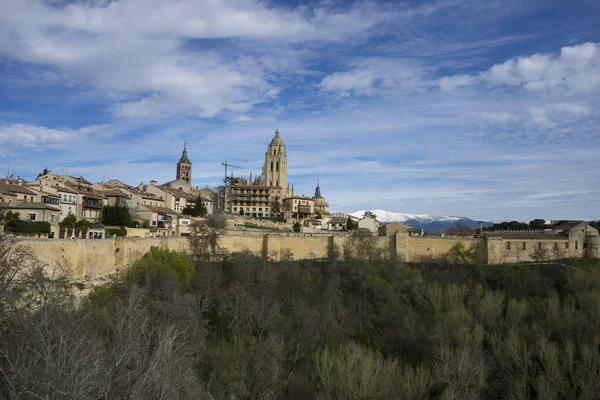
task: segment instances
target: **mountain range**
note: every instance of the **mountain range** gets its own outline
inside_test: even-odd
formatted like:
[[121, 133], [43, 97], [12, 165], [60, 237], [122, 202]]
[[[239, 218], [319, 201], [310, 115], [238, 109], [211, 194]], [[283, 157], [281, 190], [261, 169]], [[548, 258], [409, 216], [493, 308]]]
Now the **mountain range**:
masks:
[[[426, 214], [410, 214], [386, 211], [384, 210], [360, 210], [349, 214], [356, 217], [362, 218], [366, 211], [371, 211], [377, 216], [377, 220], [381, 223], [386, 224], [390, 222], [398, 222], [413, 228], [422, 228], [431, 231], [443, 231], [450, 227], [460, 223], [474, 229], [479, 227], [481, 221], [476, 221], [466, 217], [452, 216], [434, 216]], [[493, 226], [493, 223], [489, 221], [483, 221], [483, 228]]]

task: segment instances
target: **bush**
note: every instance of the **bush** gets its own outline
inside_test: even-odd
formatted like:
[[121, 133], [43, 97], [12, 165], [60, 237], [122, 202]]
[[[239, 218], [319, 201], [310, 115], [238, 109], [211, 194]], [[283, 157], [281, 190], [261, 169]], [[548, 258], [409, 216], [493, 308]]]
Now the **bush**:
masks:
[[104, 206], [102, 210], [102, 223], [106, 225], [129, 226], [132, 222], [131, 214], [128, 208], [123, 206]]
[[108, 233], [112, 234], [116, 236], [123, 237], [127, 236], [127, 229], [124, 227], [120, 227], [118, 228], [114, 228], [106, 229], [106, 233]]
[[194, 270], [193, 264], [186, 258], [175, 251], [165, 250], [152, 246], [149, 252], [145, 254], [142, 258], [131, 266], [127, 273], [128, 280], [140, 283], [149, 278], [153, 280], [160, 275], [166, 274], [172, 276], [178, 282], [189, 288], [191, 287], [191, 282]]
[[51, 230], [51, 226], [49, 222], [41, 221], [30, 221], [16, 220], [9, 223], [5, 225], [5, 230], [16, 233], [49, 233]]

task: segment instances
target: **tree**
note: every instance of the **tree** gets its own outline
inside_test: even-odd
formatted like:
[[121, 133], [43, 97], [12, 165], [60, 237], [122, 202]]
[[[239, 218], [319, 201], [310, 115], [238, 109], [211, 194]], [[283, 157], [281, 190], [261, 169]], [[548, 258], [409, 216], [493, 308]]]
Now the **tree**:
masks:
[[456, 236], [463, 237], [471, 235], [472, 229], [465, 224], [459, 222], [452, 226], [446, 229], [445, 232], [446, 234]]
[[123, 226], [130, 226], [132, 221], [131, 215], [129, 209], [123, 206], [105, 206], [102, 210], [102, 223], [106, 225]]
[[275, 196], [270, 202], [271, 214], [273, 214], [276, 216], [278, 216], [281, 212], [281, 205], [280, 200], [278, 196]]
[[44, 168], [42, 172], [38, 174], [37, 178], [40, 178], [38, 177], [46, 175], [51, 172], [48, 168]]
[[60, 222], [60, 226], [63, 227], [75, 227], [77, 223], [77, 219], [75, 215], [73, 214], [69, 214]]
[[215, 254], [219, 238], [223, 235], [227, 227], [227, 220], [224, 214], [211, 214], [203, 221], [196, 221], [191, 225], [190, 246], [193, 258], [195, 261], [207, 257], [210, 253]]
[[346, 230], [348, 231], [352, 231], [357, 229], [358, 227], [358, 223], [354, 221], [351, 217], [348, 217], [346, 224]]
[[196, 198], [194, 206], [192, 207], [188, 205], [182, 211], [183, 214], [192, 216], [193, 217], [205, 217], [208, 213], [208, 211], [202, 200], [200, 195]]
[[371, 211], [365, 211], [363, 215], [363, 218], [371, 218], [376, 220], [377, 218], [376, 214]]
[[535, 219], [531, 221], [530, 220], [529, 227], [532, 229], [540, 230], [545, 228], [546, 222], [544, 219]]

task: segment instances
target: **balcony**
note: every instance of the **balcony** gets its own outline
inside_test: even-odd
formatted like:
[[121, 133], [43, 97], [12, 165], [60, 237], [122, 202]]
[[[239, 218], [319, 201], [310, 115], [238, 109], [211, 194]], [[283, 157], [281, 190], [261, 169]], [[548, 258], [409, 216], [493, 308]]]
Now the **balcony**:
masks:
[[298, 205], [298, 210], [297, 212], [301, 214], [311, 214], [312, 212], [311, 207], [309, 206], [304, 206], [300, 205], [299, 207]]
[[84, 197], [82, 201], [82, 205], [84, 208], [88, 208], [101, 209], [102, 207], [102, 200], [93, 198], [88, 198]]
[[43, 196], [42, 199], [42, 203], [46, 204], [55, 205], [59, 205], [60, 203], [60, 199], [59, 197], [47, 196]]

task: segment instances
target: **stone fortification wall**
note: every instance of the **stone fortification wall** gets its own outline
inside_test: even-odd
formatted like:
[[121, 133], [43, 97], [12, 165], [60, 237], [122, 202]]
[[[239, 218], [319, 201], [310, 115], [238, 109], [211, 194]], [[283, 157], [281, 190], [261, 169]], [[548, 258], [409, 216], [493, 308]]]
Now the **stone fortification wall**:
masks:
[[[179, 238], [167, 237], [165, 238], [124, 238], [99, 240], [41, 239], [22, 239], [21, 243], [30, 247], [38, 257], [50, 267], [58, 267], [74, 279], [95, 278], [108, 275], [123, 270], [139, 259], [154, 246], [181, 252], [189, 251], [189, 240], [184, 237]], [[327, 233], [321, 234], [267, 233], [230, 231], [220, 239], [217, 246], [231, 252], [249, 251], [276, 260], [291, 256], [295, 259], [321, 259], [327, 257], [330, 249], [335, 247], [343, 255], [344, 246], [350, 239], [348, 235]], [[475, 248], [481, 262], [498, 263], [518, 261], [506, 249], [506, 241], [499, 238], [488, 238], [410, 237], [405, 233], [398, 233], [394, 236], [386, 237], [373, 237], [376, 247], [389, 256], [408, 261], [420, 261], [427, 258], [443, 256], [450, 250], [455, 243], [463, 243], [466, 248]], [[594, 238], [594, 243], [589, 242], [588, 247], [597, 256], [600, 238]], [[541, 240], [537, 239], [527, 244], [527, 248], [532, 248]], [[550, 239], [543, 245], [550, 247], [555, 241]], [[519, 261], [529, 261], [531, 257], [522, 257]], [[575, 243], [569, 243], [570, 250], [575, 248]], [[583, 243], [579, 243], [579, 247], [581, 253]]]
[[466, 249], [475, 249], [481, 262], [487, 262], [487, 247], [484, 239], [480, 238], [441, 237], [411, 236], [408, 239], [408, 260], [417, 262], [424, 259], [437, 258], [443, 256], [448, 253], [453, 246], [457, 243], [462, 243]]

